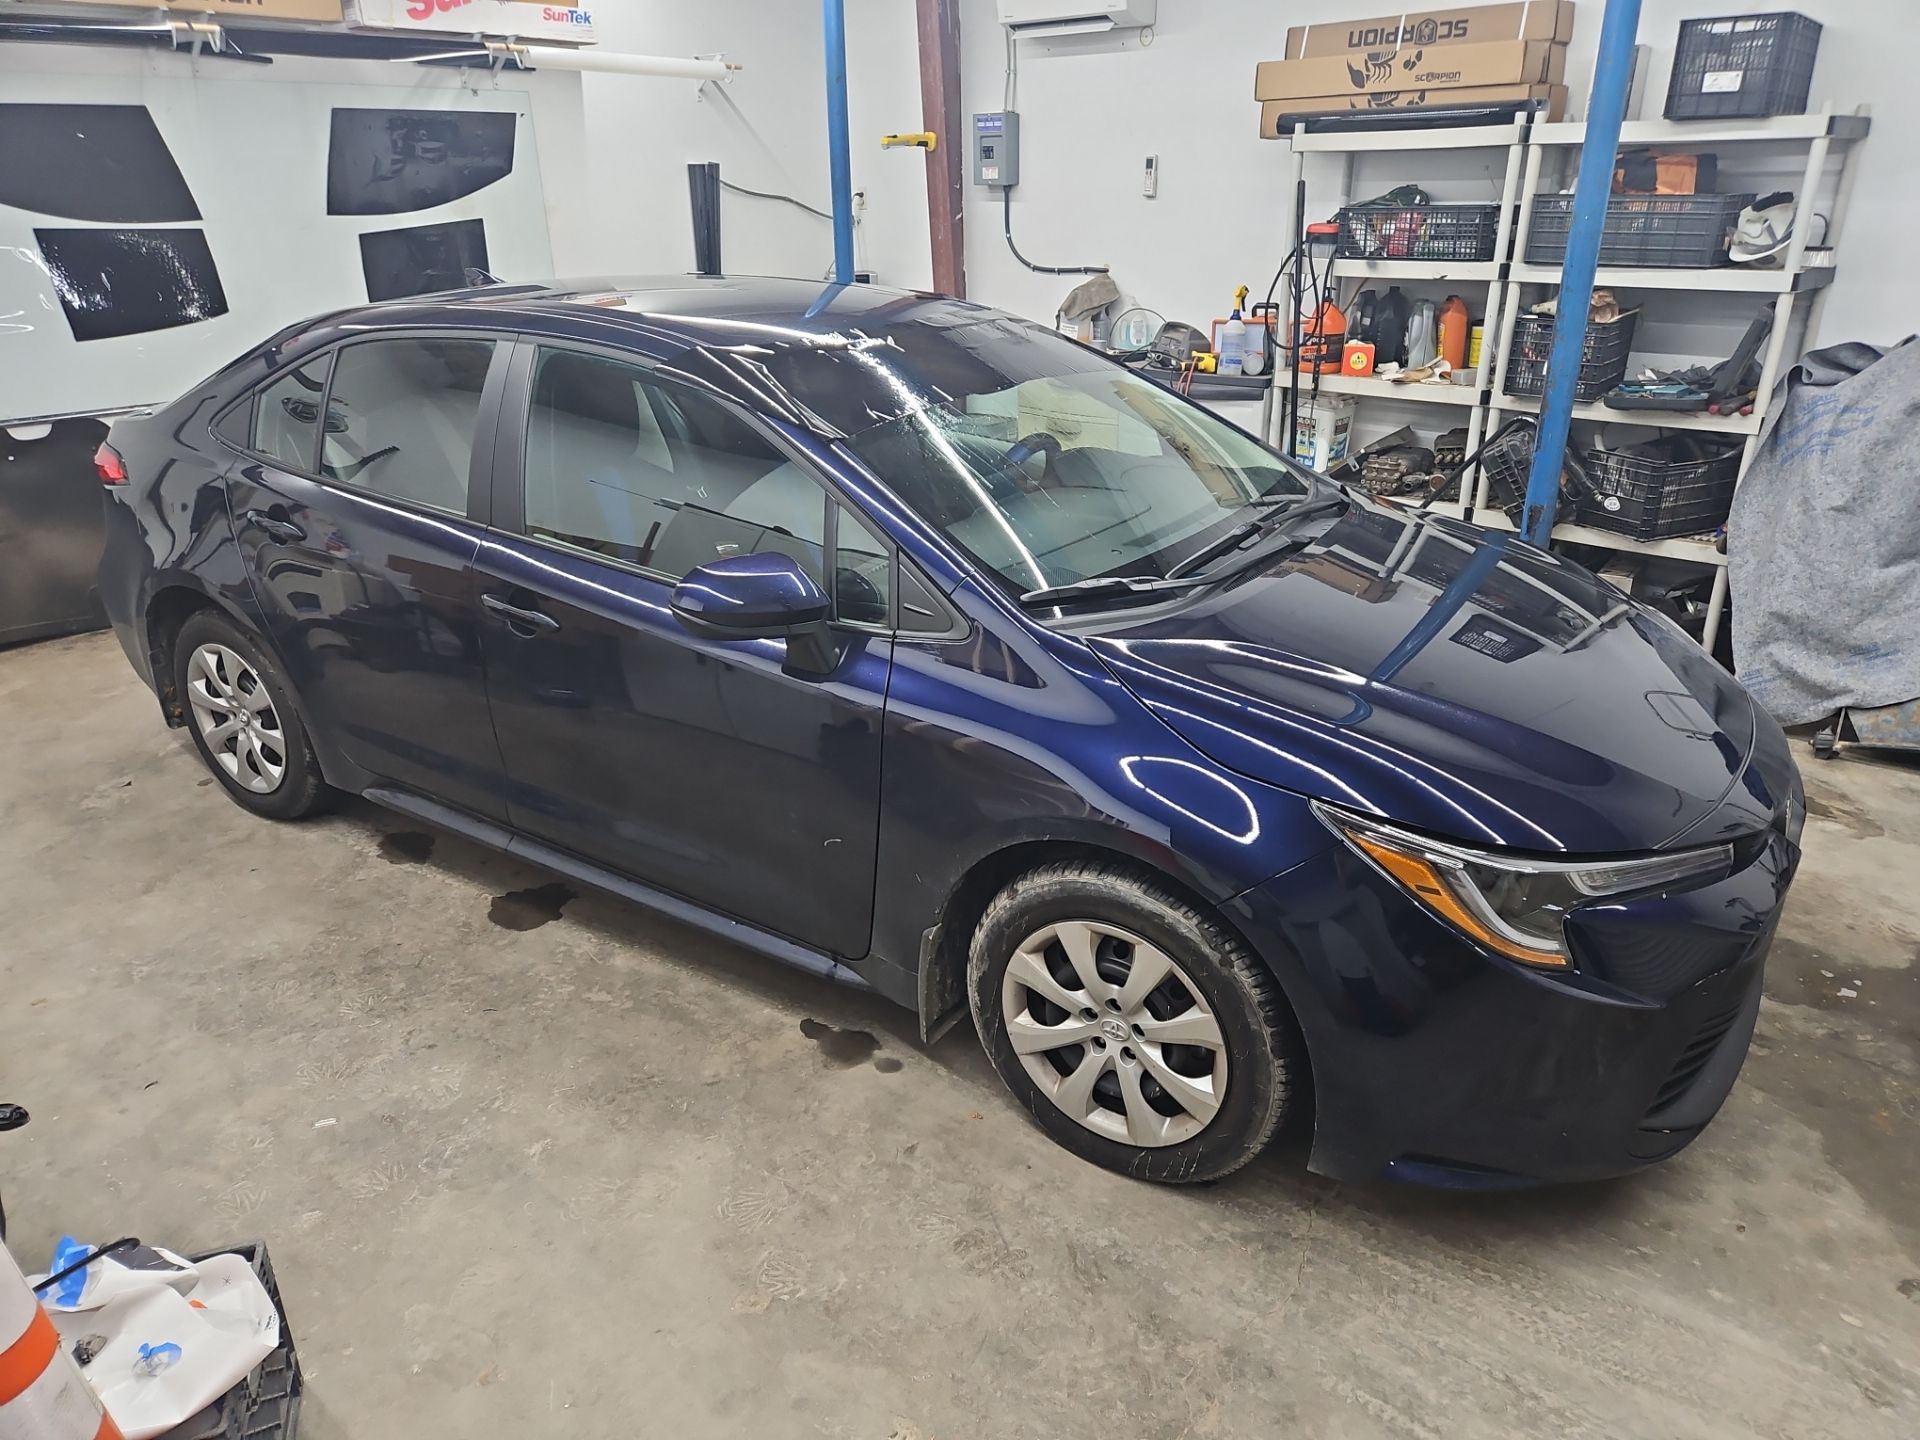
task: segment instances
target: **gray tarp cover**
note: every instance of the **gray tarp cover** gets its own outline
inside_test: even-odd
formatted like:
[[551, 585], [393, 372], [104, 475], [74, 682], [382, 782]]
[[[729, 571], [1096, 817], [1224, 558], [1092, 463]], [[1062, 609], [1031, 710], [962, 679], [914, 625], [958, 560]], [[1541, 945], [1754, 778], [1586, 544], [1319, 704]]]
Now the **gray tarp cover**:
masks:
[[1889, 351], [1854, 343], [1810, 353], [1785, 377], [1769, 408], [1770, 428], [1736, 496], [1729, 521], [1729, 561], [1735, 662], [1740, 680], [1757, 701], [1785, 725], [1820, 720], [1847, 706], [1878, 707], [1920, 697], [1920, 344], [1911, 339]]

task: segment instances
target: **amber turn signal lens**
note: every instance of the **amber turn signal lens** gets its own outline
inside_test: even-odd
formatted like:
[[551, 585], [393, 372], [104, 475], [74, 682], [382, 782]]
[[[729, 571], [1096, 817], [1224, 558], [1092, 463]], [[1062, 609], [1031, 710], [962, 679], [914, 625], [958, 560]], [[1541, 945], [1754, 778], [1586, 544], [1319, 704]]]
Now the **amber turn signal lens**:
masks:
[[1563, 951], [1530, 948], [1495, 931], [1469, 902], [1465, 901], [1438, 866], [1426, 859], [1391, 847], [1375, 836], [1349, 832], [1350, 841], [1433, 912], [1481, 944], [1509, 958], [1531, 965], [1566, 969], [1570, 962]]

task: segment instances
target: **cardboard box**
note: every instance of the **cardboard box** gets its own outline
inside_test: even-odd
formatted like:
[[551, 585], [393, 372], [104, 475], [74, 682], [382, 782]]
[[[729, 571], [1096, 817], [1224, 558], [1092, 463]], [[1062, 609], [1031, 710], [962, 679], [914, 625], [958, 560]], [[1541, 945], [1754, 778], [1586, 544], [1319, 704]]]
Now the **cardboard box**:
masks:
[[1499, 85], [1561, 84], [1565, 77], [1566, 47], [1544, 40], [1409, 49], [1393, 56], [1328, 57], [1261, 62], [1256, 69], [1255, 98], [1263, 101], [1298, 97], [1483, 87]]
[[1447, 90], [1415, 90], [1263, 101], [1260, 133], [1263, 139], [1290, 139], [1295, 117], [1340, 113], [1512, 103], [1530, 100], [1546, 102], [1538, 118], [1553, 122], [1564, 118], [1568, 92], [1564, 85], [1513, 85]]
[[123, 10], [138, 8], [150, 11], [161, 7], [180, 14], [182, 20], [197, 19], [210, 14], [214, 18], [292, 20], [338, 24], [343, 20], [343, 0], [67, 0], [67, 3], [114, 6]]
[[1284, 58], [1294, 59], [1395, 51], [1407, 45], [1426, 47], [1454, 44], [1529, 41], [1569, 42], [1573, 30], [1574, 6], [1571, 0], [1521, 0], [1515, 3], [1406, 12], [1364, 20], [1329, 22], [1289, 28]]

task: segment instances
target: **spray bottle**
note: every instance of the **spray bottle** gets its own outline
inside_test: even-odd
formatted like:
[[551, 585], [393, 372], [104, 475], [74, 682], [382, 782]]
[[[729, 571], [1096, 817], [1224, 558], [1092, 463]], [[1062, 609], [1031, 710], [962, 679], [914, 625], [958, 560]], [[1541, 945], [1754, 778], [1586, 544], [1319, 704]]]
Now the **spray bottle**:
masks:
[[1230, 316], [1222, 329], [1219, 346], [1218, 373], [1226, 375], [1242, 375], [1248, 340], [1248, 329], [1241, 310], [1249, 293], [1248, 286], [1242, 285], [1235, 290], [1235, 304]]

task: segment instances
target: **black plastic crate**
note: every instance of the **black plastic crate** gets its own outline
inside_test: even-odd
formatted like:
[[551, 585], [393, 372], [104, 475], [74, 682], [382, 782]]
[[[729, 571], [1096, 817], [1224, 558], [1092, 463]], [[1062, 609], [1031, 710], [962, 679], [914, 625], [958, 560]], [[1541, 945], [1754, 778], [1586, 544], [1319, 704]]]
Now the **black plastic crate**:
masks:
[[[1598, 262], [1603, 265], [1705, 268], [1727, 264], [1730, 242], [1742, 212], [1756, 197], [1752, 193], [1677, 196], [1614, 196], [1609, 199]], [[1542, 195], [1534, 200], [1525, 254], [1527, 264], [1558, 264], [1564, 261], [1572, 225], [1573, 199], [1572, 195]]]
[[1804, 113], [1807, 107], [1822, 25], [1794, 11], [1686, 20], [1680, 25], [1665, 111], [1666, 118], [1673, 120], [1751, 118]]
[[1368, 205], [1344, 207], [1338, 214], [1339, 232], [1335, 253], [1338, 257], [1383, 260], [1436, 260], [1470, 262], [1494, 260], [1498, 235], [1500, 206], [1475, 203], [1404, 206]]
[[1737, 481], [1741, 452], [1740, 445], [1703, 442], [1687, 436], [1671, 436], [1622, 450], [1589, 449], [1584, 455], [1585, 477], [1592, 494], [1580, 494], [1576, 506], [1578, 521], [1589, 526], [1644, 539], [1697, 535], [1715, 530], [1727, 521]]
[[189, 1257], [197, 1262], [227, 1253], [245, 1257], [265, 1286], [280, 1319], [279, 1344], [250, 1374], [214, 1403], [169, 1433], [166, 1440], [295, 1440], [304, 1383], [287, 1315], [264, 1243], [253, 1242]]
[[1524, 509], [1536, 433], [1530, 425], [1517, 427], [1489, 441], [1482, 449], [1479, 463], [1486, 480], [1489, 497], [1516, 526]]
[[[1575, 398], [1578, 403], [1592, 402], [1617, 386], [1626, 375], [1637, 316], [1629, 313], [1608, 324], [1590, 323], [1585, 336]], [[1516, 319], [1505, 372], [1504, 392], [1516, 396], [1544, 395], [1548, 363], [1553, 344], [1555, 325], [1554, 318], [1523, 315]]]

